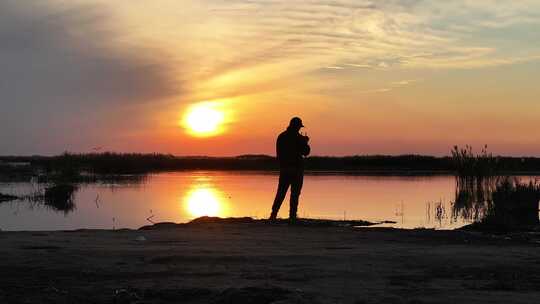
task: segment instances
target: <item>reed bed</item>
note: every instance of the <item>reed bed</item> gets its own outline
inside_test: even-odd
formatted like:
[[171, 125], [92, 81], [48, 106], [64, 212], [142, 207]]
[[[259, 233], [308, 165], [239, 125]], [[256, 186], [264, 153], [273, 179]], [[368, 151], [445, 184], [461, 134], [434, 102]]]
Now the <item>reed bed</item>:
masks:
[[76, 206], [75, 201], [75, 195], [79, 188], [76, 184], [51, 184], [41, 188], [34, 193], [22, 197], [23, 200], [33, 203], [37, 204], [41, 204], [52, 209], [56, 211], [61, 211], [67, 214], [68, 213], [74, 210]]
[[506, 178], [500, 182], [495, 190], [492, 194], [492, 198], [485, 216], [483, 222], [487, 224], [491, 224], [501, 225], [506, 227], [539, 225], [539, 219], [540, 184], [536, 181], [531, 181], [527, 183], [522, 182], [515, 178]]
[[452, 214], [454, 218], [460, 217], [494, 227], [501, 228], [509, 228], [521, 226], [538, 225], [538, 204], [540, 200], [540, 185], [537, 181], [527, 183], [523, 182], [518, 178], [505, 175], [506, 171], [497, 157], [487, 151], [487, 146], [483, 147], [481, 153], [475, 155], [471, 146], [463, 148], [455, 146], [452, 151], [452, 157], [455, 168], [456, 186], [456, 191]]

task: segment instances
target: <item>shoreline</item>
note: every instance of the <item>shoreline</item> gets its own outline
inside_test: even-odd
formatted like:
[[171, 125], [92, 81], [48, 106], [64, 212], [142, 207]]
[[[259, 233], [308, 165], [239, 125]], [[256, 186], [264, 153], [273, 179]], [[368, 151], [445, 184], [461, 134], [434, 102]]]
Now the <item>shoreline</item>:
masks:
[[530, 303], [540, 301], [540, 235], [536, 233], [520, 233], [497, 235], [459, 230], [441, 231], [426, 229], [407, 230], [391, 228], [372, 228], [332, 225], [288, 225], [283, 222], [270, 224], [249, 220], [231, 220], [213, 219], [178, 225], [161, 225], [148, 230], [87, 230], [40, 232], [0, 232], [0, 268], [3, 274], [0, 278], [0, 302], [5, 303], [281, 303], [452, 303], [460, 302], [491, 303]]
[[[407, 228], [399, 228], [380, 226], [381, 225], [396, 224], [397, 222], [388, 220], [376, 221], [370, 221], [358, 219], [344, 220], [340, 219], [310, 218], [298, 218], [297, 222], [291, 223], [287, 218], [278, 218], [275, 222], [270, 222], [266, 219], [247, 217], [219, 217], [204, 216], [185, 222], [157, 222], [135, 228], [121, 227], [113, 229], [107, 228], [87, 228], [83, 227], [79, 228], [68, 229], [48, 230], [44, 229], [38, 230], [10, 230], [0, 229], [0, 232], [25, 233], [40, 233], [69, 232], [89, 232], [93, 231], [98, 232], [135, 231], [144, 231], [174, 229], [189, 227], [195, 227], [203, 225], [222, 224], [240, 224], [261, 225], [311, 227], [360, 227], [387, 228], [411, 230]], [[426, 230], [431, 228], [422, 228]]]

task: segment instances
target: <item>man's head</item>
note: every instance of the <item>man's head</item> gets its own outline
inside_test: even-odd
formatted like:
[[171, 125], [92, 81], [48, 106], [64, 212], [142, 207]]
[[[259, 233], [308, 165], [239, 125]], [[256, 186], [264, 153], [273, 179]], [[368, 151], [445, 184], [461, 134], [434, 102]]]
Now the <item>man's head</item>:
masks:
[[290, 121], [289, 128], [295, 131], [299, 131], [304, 126], [301, 119], [298, 117], [293, 117]]

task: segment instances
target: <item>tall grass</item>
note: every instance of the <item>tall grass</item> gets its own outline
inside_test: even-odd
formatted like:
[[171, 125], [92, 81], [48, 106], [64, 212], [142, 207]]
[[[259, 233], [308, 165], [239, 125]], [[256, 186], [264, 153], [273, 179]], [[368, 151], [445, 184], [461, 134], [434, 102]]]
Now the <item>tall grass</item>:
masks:
[[475, 155], [472, 151], [472, 146], [467, 146], [461, 149], [456, 145], [452, 151], [452, 157], [455, 168], [456, 182], [456, 189], [467, 192], [458, 195], [464, 199], [472, 199], [478, 201], [483, 201], [487, 199], [495, 188], [500, 179], [503, 169], [500, 164], [498, 158], [494, 157], [492, 153], [487, 153], [487, 146], [484, 146], [480, 154]]
[[489, 153], [485, 145], [480, 154], [474, 155], [471, 145], [464, 148], [455, 146], [452, 151], [452, 157], [455, 168], [456, 186], [455, 200], [452, 213], [454, 218], [460, 217], [493, 226], [504, 227], [510, 227], [534, 225], [538, 224], [538, 205], [540, 198], [540, 184], [535, 182], [523, 183], [516, 177], [510, 177], [504, 174], [505, 170], [498, 158]]
[[39, 203], [56, 211], [60, 211], [66, 214], [74, 210], [76, 206], [75, 203], [75, 195], [79, 188], [77, 185], [71, 184], [52, 184], [40, 189], [34, 193], [23, 197], [23, 199], [32, 203]]
[[18, 198], [17, 196], [6, 194], [0, 193], [0, 203], [5, 202], [14, 201], [12, 200], [17, 200]]
[[484, 217], [488, 202], [491, 201], [491, 194], [495, 189], [500, 178], [500, 173], [501, 169], [498, 160], [492, 154], [487, 152], [487, 146], [484, 146], [480, 154], [474, 154], [471, 145], [464, 148], [460, 148], [455, 145], [451, 152], [456, 180], [456, 188], [455, 201], [453, 211], [454, 218], [461, 217], [465, 219], [477, 221]]
[[[141, 174], [168, 171], [183, 170], [268, 170], [273, 171], [278, 169], [278, 163], [273, 156], [263, 155], [243, 155], [236, 157], [209, 157], [201, 156], [189, 157], [159, 154], [113, 153], [113, 152], [78, 154], [66, 153], [61, 155], [48, 157], [40, 156], [0, 156], [0, 181], [3, 176], [26, 178], [37, 171], [44, 172], [49, 175], [58, 174], [78, 177], [76, 173], [81, 172], [97, 175], [110, 175]], [[454, 163], [455, 158], [450, 156], [440, 157], [417, 155], [400, 155], [396, 156], [382, 155], [358, 155], [341, 157], [319, 156], [311, 156], [305, 159], [305, 169], [313, 171], [327, 171], [360, 172], [364, 174], [413, 175], [440, 174], [452, 174], [457, 167], [461, 175], [472, 168], [466, 163]], [[495, 157], [497, 167], [504, 167], [505, 172], [511, 174], [536, 173], [540, 173], [540, 158], [528, 157]], [[8, 162], [28, 162], [30, 166], [23, 168], [8, 166]], [[463, 150], [456, 147], [454, 152], [458, 156], [466, 155], [472, 153], [470, 148]], [[477, 167], [491, 168], [479, 163]], [[472, 170], [484, 171], [478, 168]]]
[[482, 222], [489, 224], [500, 225], [504, 227], [508, 227], [536, 225], [539, 223], [540, 184], [536, 181], [527, 183], [522, 182], [515, 178], [504, 178], [497, 186], [495, 190], [492, 194], [492, 198], [485, 216]]
[[[96, 175], [141, 174], [168, 171], [183, 170], [261, 170], [274, 171], [280, 169], [276, 157], [265, 155], [243, 155], [235, 157], [207, 157], [203, 156], [185, 157], [162, 154], [146, 154], [105, 152], [84, 154], [65, 153], [61, 155], [49, 157], [28, 157], [4, 158], [8, 160], [29, 161], [33, 168], [38, 168], [48, 175], [55, 175], [78, 178], [76, 172], [84, 172]], [[314, 156], [306, 158], [305, 163], [306, 170], [323, 171], [360, 171], [377, 174], [385, 173], [404, 174], [424, 174], [449, 173], [451, 162], [449, 157], [439, 157], [415, 155], [388, 156], [382, 155], [363, 155], [359, 156], [336, 157]]]

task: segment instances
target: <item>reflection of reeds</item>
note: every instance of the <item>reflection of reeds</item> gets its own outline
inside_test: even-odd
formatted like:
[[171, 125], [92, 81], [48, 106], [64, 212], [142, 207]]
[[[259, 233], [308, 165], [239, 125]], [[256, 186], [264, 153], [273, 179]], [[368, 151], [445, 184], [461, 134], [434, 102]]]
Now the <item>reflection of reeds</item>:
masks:
[[444, 221], [449, 218], [448, 216], [446, 203], [444, 203], [442, 199], [438, 200], [440, 201], [428, 202], [426, 204], [426, 218], [428, 223], [432, 222], [437, 223], [441, 228], [443, 225], [443, 221]]
[[74, 198], [75, 194], [78, 189], [78, 186], [71, 184], [53, 184], [33, 194], [24, 197], [25, 200], [35, 203], [42, 203], [46, 206], [51, 208], [56, 211], [62, 211], [65, 213], [69, 213], [75, 209], [75, 203]]
[[452, 152], [452, 156], [456, 174], [457, 190], [466, 191], [468, 196], [462, 197], [479, 201], [483, 201], [489, 198], [490, 193], [492, 192], [498, 181], [499, 173], [501, 170], [498, 160], [492, 154], [487, 152], [487, 145], [483, 148], [481, 153], [477, 155], [473, 154], [471, 145], [461, 149], [455, 146]]
[[459, 218], [469, 221], [477, 221], [482, 219], [488, 206], [489, 200], [484, 199], [487, 197], [483, 194], [480, 199], [478, 195], [476, 196], [472, 195], [470, 190], [466, 189], [459, 189], [459, 187], [456, 191], [456, 197], [453, 205], [452, 212], [452, 217], [455, 221]]
[[446, 215], [446, 210], [442, 200], [440, 201], [435, 203], [434, 208], [435, 215], [435, 219], [440, 223], [438, 224], [442, 224], [442, 222]]
[[61, 184], [57, 185], [54, 185], [45, 189], [44, 196], [44, 203], [58, 210], [67, 211], [73, 210], [75, 206], [74, 201], [74, 195], [78, 188], [77, 186], [70, 184]]
[[3, 202], [7, 202], [15, 200], [19, 199], [18, 198], [17, 196], [5, 194], [0, 193], [0, 203]]
[[497, 225], [501, 227], [511, 227], [538, 224], [538, 203], [540, 199], [540, 184], [532, 182], [528, 184], [520, 182], [518, 178], [512, 178], [502, 175], [503, 169], [497, 159], [492, 154], [487, 152], [487, 146], [483, 148], [480, 154], [474, 155], [470, 146], [461, 149], [455, 146], [452, 152], [456, 175], [456, 194], [452, 213], [454, 219], [459, 217], [470, 220]]
[[472, 152], [472, 146], [467, 146], [461, 149], [456, 145], [452, 151], [452, 157], [455, 168], [456, 184], [456, 189], [455, 200], [453, 210], [453, 219], [461, 217], [467, 220], [480, 220], [484, 215], [489, 201], [491, 201], [491, 194], [495, 188], [499, 180], [499, 172], [500, 170], [497, 159], [492, 154], [487, 152], [487, 146], [485, 146], [480, 154], [476, 155]]
[[[18, 199], [29, 202], [35, 205], [41, 204], [54, 210], [69, 213], [75, 209], [75, 194], [81, 185], [97, 183], [109, 186], [113, 189], [119, 186], [132, 186], [141, 184], [145, 182], [148, 176], [145, 174], [97, 174], [90, 172], [81, 171], [81, 167], [67, 154], [58, 157], [59, 160], [52, 166], [48, 167], [32, 178], [30, 182], [34, 189], [32, 193], [19, 197], [12, 198], [5, 195], [0, 195], [0, 202], [5, 201]], [[97, 199], [95, 204], [99, 208]]]
[[488, 207], [486, 215], [482, 222], [489, 224], [494, 224], [501, 225], [505, 227], [509, 227], [535, 225], [539, 224], [538, 211], [540, 196], [540, 185], [536, 180], [535, 182], [523, 183], [515, 178], [504, 178], [498, 185], [492, 195], [492, 200]]

